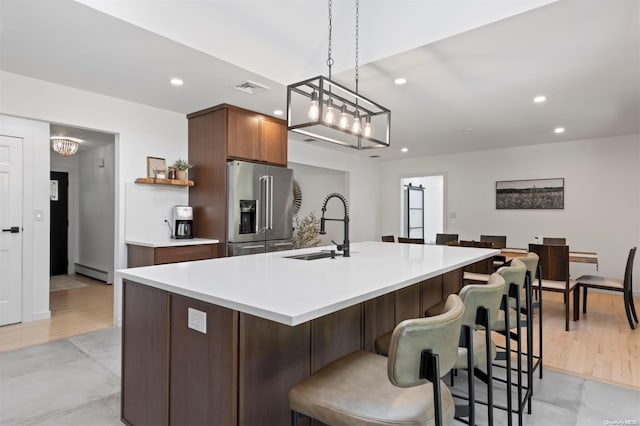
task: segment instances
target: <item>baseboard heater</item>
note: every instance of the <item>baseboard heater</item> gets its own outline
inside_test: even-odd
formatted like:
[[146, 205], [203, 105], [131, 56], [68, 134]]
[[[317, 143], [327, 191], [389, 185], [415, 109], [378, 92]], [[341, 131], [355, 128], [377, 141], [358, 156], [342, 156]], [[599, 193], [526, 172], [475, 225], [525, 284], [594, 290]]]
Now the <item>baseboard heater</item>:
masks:
[[98, 280], [103, 281], [108, 284], [113, 284], [113, 279], [110, 273], [107, 271], [81, 264], [75, 262], [75, 273], [87, 276]]

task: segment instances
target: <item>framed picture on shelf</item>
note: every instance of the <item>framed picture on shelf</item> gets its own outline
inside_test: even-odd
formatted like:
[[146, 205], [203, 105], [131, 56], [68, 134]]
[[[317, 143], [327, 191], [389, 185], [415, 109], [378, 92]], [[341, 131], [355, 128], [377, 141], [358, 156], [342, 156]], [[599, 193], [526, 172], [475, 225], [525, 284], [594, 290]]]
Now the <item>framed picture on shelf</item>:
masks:
[[551, 179], [518, 180], [512, 181], [500, 181], [496, 182], [496, 209], [564, 209], [564, 178], [555, 178]]
[[164, 158], [154, 157], [147, 156], [147, 178], [166, 178], [166, 162]]

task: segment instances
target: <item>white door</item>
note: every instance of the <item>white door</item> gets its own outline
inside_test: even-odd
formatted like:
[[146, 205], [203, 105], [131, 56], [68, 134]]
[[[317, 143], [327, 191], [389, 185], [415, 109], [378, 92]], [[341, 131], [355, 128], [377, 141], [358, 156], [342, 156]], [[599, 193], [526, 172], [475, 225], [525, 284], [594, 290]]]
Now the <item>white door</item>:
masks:
[[22, 264], [22, 139], [0, 135], [0, 228], [3, 232], [0, 232], [0, 326], [14, 323], [21, 322]]

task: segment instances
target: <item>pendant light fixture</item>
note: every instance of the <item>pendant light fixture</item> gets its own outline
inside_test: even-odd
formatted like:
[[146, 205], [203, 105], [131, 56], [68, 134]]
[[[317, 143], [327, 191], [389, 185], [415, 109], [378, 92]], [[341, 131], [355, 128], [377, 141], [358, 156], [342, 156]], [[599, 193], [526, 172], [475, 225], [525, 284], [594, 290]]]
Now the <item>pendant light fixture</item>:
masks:
[[81, 141], [77, 139], [73, 138], [65, 137], [56, 137], [58, 136], [50, 138], [52, 145], [52, 150], [66, 157], [75, 154], [78, 150]]
[[328, 67], [328, 77], [319, 76], [289, 85], [287, 89], [287, 112], [288, 130], [308, 137], [312, 140], [322, 140], [360, 150], [390, 146], [390, 110], [363, 96], [359, 92], [359, 0], [355, 1], [356, 10], [355, 23], [355, 92], [332, 80], [332, 67], [334, 63], [332, 56], [332, 0], [328, 0], [329, 33], [328, 38], [328, 55], [326, 63]]

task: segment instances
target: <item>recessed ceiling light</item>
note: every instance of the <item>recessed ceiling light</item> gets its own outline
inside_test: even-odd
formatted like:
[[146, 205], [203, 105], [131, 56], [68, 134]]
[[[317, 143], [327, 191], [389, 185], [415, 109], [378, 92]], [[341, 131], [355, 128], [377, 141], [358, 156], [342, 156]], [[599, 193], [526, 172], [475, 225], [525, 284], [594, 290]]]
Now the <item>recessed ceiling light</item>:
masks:
[[406, 78], [398, 78], [394, 80], [394, 83], [397, 85], [402, 85], [406, 84], [407, 81]]
[[273, 114], [277, 116], [281, 116], [283, 115], [283, 111], [279, 109], [277, 109], [273, 111]]
[[539, 96], [535, 96], [533, 100], [535, 104], [536, 103], [542, 103], [546, 102], [547, 99], [546, 96], [542, 95], [537, 95]]
[[405, 153], [408, 152], [408, 148], [404, 147], [405, 148], [401, 148], [401, 152]]
[[172, 78], [170, 81], [171, 84], [175, 86], [179, 86], [183, 85], [183, 80], [178, 78]]
[[565, 128], [563, 127], [558, 127], [554, 129], [554, 131], [556, 134], [560, 134], [565, 132]]

